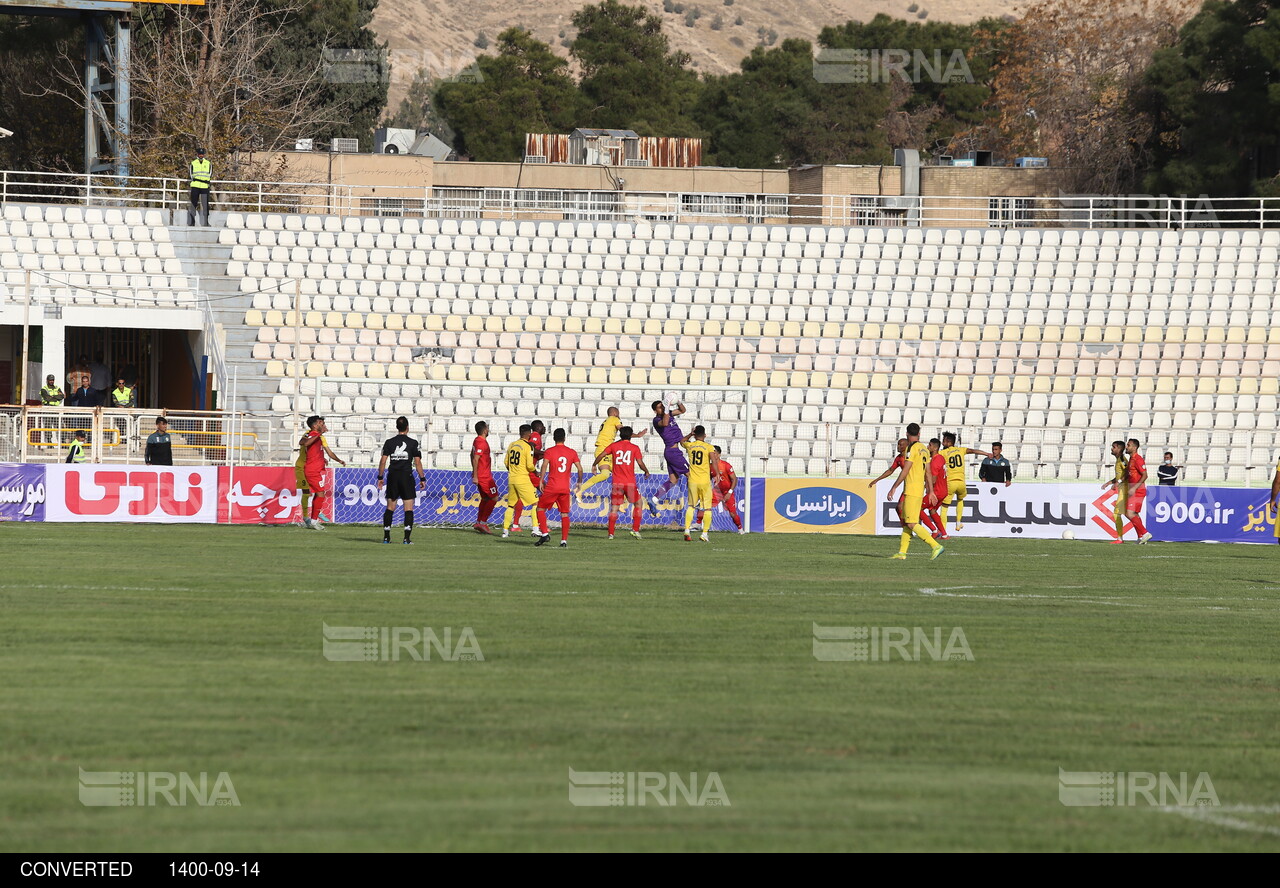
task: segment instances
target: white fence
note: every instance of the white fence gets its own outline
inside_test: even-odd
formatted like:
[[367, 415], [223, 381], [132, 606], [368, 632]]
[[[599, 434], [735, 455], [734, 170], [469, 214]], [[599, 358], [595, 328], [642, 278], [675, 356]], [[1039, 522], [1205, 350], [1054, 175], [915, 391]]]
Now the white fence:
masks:
[[88, 460], [95, 463], [138, 464], [144, 462], [146, 440], [155, 430], [155, 419], [162, 414], [167, 419], [175, 465], [208, 466], [270, 463], [275, 457], [281, 426], [278, 418], [214, 412], [121, 410], [98, 408], [43, 407], [4, 407], [0, 409], [0, 461], [31, 463], [64, 462], [77, 430], [86, 432]]
[[[367, 186], [332, 183], [215, 180], [211, 202], [215, 211], [353, 216], [567, 220], [629, 222], [646, 220], [672, 222], [713, 221], [851, 226], [1009, 228], [1058, 227], [1081, 228], [1163, 228], [1280, 227], [1280, 198], [1236, 198], [1068, 195], [1039, 196], [979, 195], [965, 197], [684, 192], [487, 187]], [[179, 221], [187, 210], [188, 182], [181, 178], [120, 177], [102, 174], [0, 171], [0, 203], [56, 203], [89, 206], [149, 207], [167, 211], [170, 224]]]

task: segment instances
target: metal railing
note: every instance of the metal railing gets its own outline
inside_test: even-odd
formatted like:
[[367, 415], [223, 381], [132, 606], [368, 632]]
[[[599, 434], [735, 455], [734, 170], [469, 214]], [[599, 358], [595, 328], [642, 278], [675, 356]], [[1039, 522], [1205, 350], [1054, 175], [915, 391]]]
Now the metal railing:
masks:
[[[331, 183], [215, 180], [211, 202], [214, 211], [267, 214], [426, 218], [632, 222], [643, 221], [821, 225], [850, 227], [1003, 228], [1131, 228], [1166, 229], [1247, 227], [1264, 228], [1280, 227], [1280, 198], [1225, 198], [1161, 196], [1040, 195], [906, 196], [884, 195], [685, 192], [491, 187], [366, 185]], [[150, 208], [167, 211], [169, 223], [177, 222], [188, 204], [187, 182], [181, 178], [120, 177], [102, 174], [0, 171], [0, 203], [72, 204], [89, 207]]]
[[267, 464], [275, 456], [273, 441], [279, 437], [280, 425], [278, 418], [229, 413], [171, 410], [155, 411], [91, 408], [7, 406], [0, 408], [0, 461], [38, 463], [63, 462], [77, 430], [86, 432], [89, 461], [97, 463], [135, 464], [144, 462], [146, 439], [154, 429], [154, 419], [162, 414], [167, 420], [175, 465]]

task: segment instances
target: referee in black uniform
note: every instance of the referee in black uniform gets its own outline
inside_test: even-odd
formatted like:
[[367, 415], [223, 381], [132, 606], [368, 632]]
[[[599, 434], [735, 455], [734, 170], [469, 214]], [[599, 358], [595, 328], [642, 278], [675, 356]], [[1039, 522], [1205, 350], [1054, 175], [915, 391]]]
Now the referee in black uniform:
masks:
[[397, 435], [389, 439], [384, 443], [377, 473], [377, 488], [381, 491], [386, 480], [386, 501], [383, 519], [384, 536], [383, 543], [389, 544], [395, 504], [402, 501], [404, 509], [404, 545], [410, 545], [413, 525], [413, 509], [416, 498], [413, 469], [417, 471], [420, 489], [425, 489], [425, 475], [421, 461], [420, 442], [405, 435], [409, 424], [406, 417], [401, 416], [396, 421]]

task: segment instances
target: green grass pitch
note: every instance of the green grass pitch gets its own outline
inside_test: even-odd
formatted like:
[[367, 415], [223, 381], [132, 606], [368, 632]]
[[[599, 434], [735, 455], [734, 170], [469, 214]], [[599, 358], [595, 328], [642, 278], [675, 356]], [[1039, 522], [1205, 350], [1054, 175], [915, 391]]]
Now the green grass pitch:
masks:
[[[0, 696], [0, 851], [744, 850], [1280, 850], [1280, 588], [1275, 547], [955, 539], [935, 563], [917, 541], [906, 564], [889, 560], [896, 538], [714, 534], [710, 546], [661, 530], [608, 542], [599, 530], [574, 531], [567, 551], [451, 530], [417, 530], [414, 547], [380, 545], [380, 529], [52, 525], [0, 525], [0, 653], [4, 691]], [[1148, 804], [1067, 808], [1059, 800], [1059, 770], [1207, 774], [1222, 806], [1170, 812]], [[229, 774], [240, 806], [85, 807], [78, 799], [78, 770]], [[321, 655], [322, 625], [472, 629], [484, 661], [335, 662]], [[569, 771], [717, 773], [730, 804], [590, 807], [569, 804]], [[813, 652], [813, 625], [961, 629], [974, 660], [818, 661]]]

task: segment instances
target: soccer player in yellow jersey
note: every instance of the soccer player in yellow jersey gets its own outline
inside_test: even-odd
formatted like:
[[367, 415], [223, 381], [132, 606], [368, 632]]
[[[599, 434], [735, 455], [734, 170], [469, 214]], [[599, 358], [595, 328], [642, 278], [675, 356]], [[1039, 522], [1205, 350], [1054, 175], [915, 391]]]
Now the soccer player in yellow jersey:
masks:
[[890, 500], [899, 483], [904, 485], [904, 498], [902, 504], [902, 514], [903, 528], [901, 536], [899, 553], [891, 557], [895, 560], [905, 560], [913, 533], [925, 541], [932, 549], [931, 560], [937, 558], [945, 550], [919, 522], [922, 506], [936, 506], [937, 500], [931, 485], [928, 481], [928, 471], [930, 456], [925, 445], [920, 442], [920, 425], [913, 423], [906, 427], [907, 449], [904, 467], [890, 490]]
[[[614, 441], [622, 425], [618, 407], [609, 407], [606, 417], [597, 436], [594, 456], [599, 457]], [[600, 462], [599, 471], [581, 485], [578, 491], [579, 496], [595, 484], [601, 481], [611, 477], [612, 457], [607, 457]], [[647, 430], [642, 429], [638, 431], [633, 431], [632, 438], [635, 439], [643, 436]]]
[[679, 443], [688, 455], [689, 468], [688, 483], [689, 493], [685, 519], [685, 541], [691, 541], [691, 530], [696, 508], [703, 511], [701, 541], [709, 542], [708, 532], [712, 521], [713, 496], [712, 487], [712, 474], [718, 471], [718, 457], [713, 446], [705, 442], [706, 427], [699, 425]]
[[1128, 479], [1128, 461], [1126, 457], [1126, 446], [1124, 441], [1114, 441], [1111, 446], [1111, 454], [1115, 459], [1115, 478], [1103, 485], [1103, 489], [1114, 489], [1117, 493], [1117, 499], [1113, 514], [1117, 535], [1111, 544], [1121, 544], [1124, 530], [1125, 515], [1128, 505], [1129, 484]]
[[510, 444], [505, 454], [504, 463], [508, 472], [508, 490], [507, 505], [504, 515], [504, 523], [503, 538], [508, 538], [513, 521], [516, 503], [532, 510], [537, 501], [537, 489], [530, 475], [535, 469], [533, 446], [530, 441], [533, 426], [525, 424], [520, 426], [518, 439]]
[[990, 458], [991, 453], [981, 450], [957, 446], [957, 438], [954, 433], [944, 432], [942, 436], [942, 448], [940, 452], [945, 464], [948, 489], [948, 495], [942, 502], [940, 513], [942, 535], [947, 536], [946, 526], [949, 505], [953, 502], [957, 503], [955, 530], [962, 530], [963, 508], [967, 490], [965, 476], [965, 466], [964, 457], [968, 454], [974, 454]]

